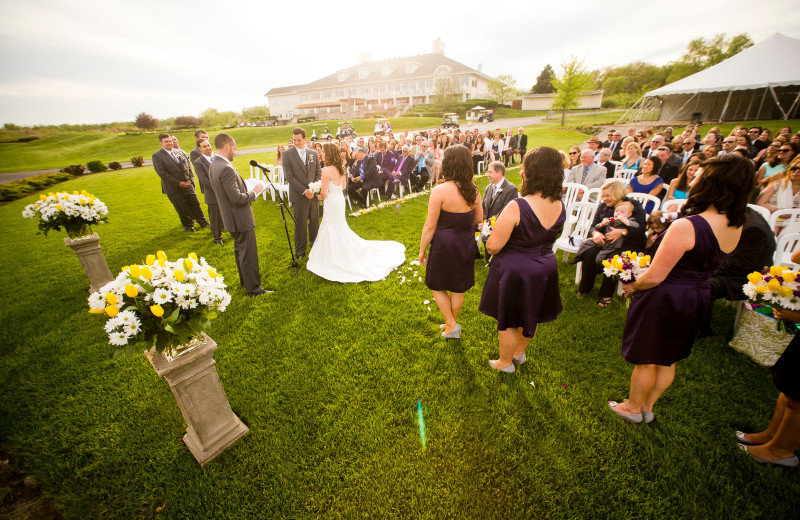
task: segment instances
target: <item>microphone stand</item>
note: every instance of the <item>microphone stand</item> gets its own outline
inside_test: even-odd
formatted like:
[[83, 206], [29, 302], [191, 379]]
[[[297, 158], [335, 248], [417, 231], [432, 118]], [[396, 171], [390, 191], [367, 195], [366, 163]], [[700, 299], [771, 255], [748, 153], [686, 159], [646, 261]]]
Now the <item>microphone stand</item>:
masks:
[[[298, 264], [295, 258], [294, 251], [288, 230], [288, 226], [284, 209], [286, 205], [281, 191], [276, 188], [269, 176], [270, 170], [263, 166], [262, 166], [252, 159], [251, 165], [261, 169], [265, 174], [266, 179], [273, 191], [273, 192], [278, 194], [279, 201], [278, 204], [280, 208], [283, 223], [285, 230], [286, 236], [291, 258], [291, 263], [289, 267], [294, 269], [294, 274], [297, 279], [298, 275]], [[289, 214], [290, 218], [296, 223], [296, 221], [291, 211], [287, 205], [286, 210]]]

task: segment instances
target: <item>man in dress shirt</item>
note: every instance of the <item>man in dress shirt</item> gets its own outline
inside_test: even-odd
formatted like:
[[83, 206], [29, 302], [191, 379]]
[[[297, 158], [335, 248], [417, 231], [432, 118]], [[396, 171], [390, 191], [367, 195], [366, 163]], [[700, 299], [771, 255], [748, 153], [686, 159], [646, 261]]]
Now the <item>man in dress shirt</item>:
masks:
[[514, 138], [512, 129], [508, 129], [505, 136], [503, 140], [503, 163], [505, 167], [509, 167], [509, 161], [513, 166], [514, 162], [513, 156], [515, 152], [514, 146]]
[[295, 250], [298, 259], [303, 259], [307, 251], [309, 242], [312, 248], [317, 235], [319, 224], [319, 202], [315, 195], [309, 188], [309, 183], [321, 180], [321, 168], [318, 154], [314, 150], [306, 149], [306, 133], [302, 127], [296, 127], [292, 132], [293, 148], [289, 149], [283, 154], [282, 163], [285, 177], [289, 185], [289, 201], [296, 206], [294, 211], [295, 221]]
[[350, 171], [350, 181], [348, 184], [348, 193], [352, 201], [357, 202], [362, 208], [366, 207], [366, 197], [368, 192], [373, 189], [383, 187], [383, 182], [380, 177], [377, 166], [373, 157], [369, 157], [363, 148], [356, 149], [356, 161]]
[[677, 177], [682, 166], [681, 160], [672, 153], [671, 143], [666, 143], [658, 148], [657, 153], [662, 162], [662, 165], [657, 175], [661, 177], [667, 187], [671, 181]]
[[616, 165], [610, 161], [611, 155], [609, 148], [602, 148], [597, 155], [598, 159], [597, 164], [607, 169], [606, 178], [609, 179], [615, 177]]
[[514, 152], [520, 155], [520, 164], [522, 164], [524, 160], [524, 155], [526, 154], [528, 141], [527, 137], [524, 133], [523, 127], [519, 127], [517, 136], [514, 145]]
[[595, 137], [591, 137], [587, 142], [588, 150], [592, 152], [595, 159], [599, 151], [601, 143], [599, 139]]
[[732, 153], [738, 144], [736, 136], [727, 136], [723, 141], [722, 145], [722, 149], [718, 155], [724, 155]]
[[[487, 186], [484, 193], [482, 201], [484, 220], [488, 220], [499, 215], [509, 202], [518, 197], [518, 191], [515, 185], [508, 181], [505, 177], [505, 166], [499, 161], [493, 161], [488, 166], [487, 173], [490, 182]], [[484, 244], [489, 237], [481, 235], [481, 238]], [[486, 252], [485, 256], [487, 263], [491, 255]], [[478, 223], [478, 230], [482, 229], [484, 223]]]
[[685, 165], [689, 158], [695, 153], [695, 149], [696, 143], [694, 138], [689, 138], [684, 140], [682, 147], [684, 149], [680, 153], [681, 162], [681, 166]]
[[208, 139], [198, 141], [198, 145], [201, 155], [195, 159], [194, 164], [201, 190], [204, 195], [208, 211], [208, 217], [214, 242], [219, 245], [224, 244], [221, 237], [222, 227], [222, 222], [218, 204], [209, 175], [211, 163], [214, 156], [211, 145]]
[[663, 145], [664, 141], [664, 134], [658, 133], [652, 137], [651, 141], [651, 145], [644, 148], [642, 154], [644, 158], [648, 158], [658, 154], [656, 154], [658, 148]]
[[591, 150], [586, 150], [581, 153], [580, 160], [580, 164], [572, 168], [566, 182], [580, 183], [590, 188], [600, 188], [604, 183], [606, 179], [607, 169], [593, 162], [596, 154]]
[[194, 177], [187, 157], [181, 150], [173, 150], [174, 142], [171, 134], [163, 133], [158, 136], [162, 147], [152, 155], [153, 168], [161, 179], [162, 193], [166, 194], [176, 210], [182, 225], [187, 232], [194, 232], [194, 219], [203, 227], [209, 226], [200, 206], [194, 187]]
[[392, 184], [396, 185], [402, 183], [404, 186], [408, 181], [416, 163], [413, 156], [410, 155], [410, 149], [408, 145], [404, 145], [402, 148], [401, 156], [397, 158], [396, 169], [391, 174]]
[[255, 230], [255, 222], [251, 204], [264, 189], [263, 184], [257, 184], [252, 191], [248, 191], [245, 183], [231, 163], [235, 155], [236, 143], [230, 135], [222, 133], [215, 137], [216, 154], [212, 159], [209, 174], [211, 185], [217, 200], [224, 225], [233, 238], [235, 258], [241, 285], [247, 292], [247, 296], [258, 296], [270, 293], [261, 286]]
[[606, 148], [608, 148], [610, 153], [610, 159], [616, 161], [620, 161], [622, 156], [622, 146], [621, 139], [622, 135], [621, 132], [616, 131], [610, 135], [611, 140], [606, 144]]
[[[196, 142], [196, 147], [190, 151], [190, 160], [193, 165], [198, 157], [204, 155], [199, 147], [199, 143], [203, 140], [209, 141], [208, 133], [204, 130], [197, 130], [194, 135]], [[209, 145], [210, 148], [210, 142]]]
[[415, 165], [411, 172], [412, 186], [414, 190], [421, 191], [430, 178], [434, 163], [434, 157], [433, 152], [429, 150], [428, 142], [422, 141], [418, 147], [418, 151], [415, 157]]

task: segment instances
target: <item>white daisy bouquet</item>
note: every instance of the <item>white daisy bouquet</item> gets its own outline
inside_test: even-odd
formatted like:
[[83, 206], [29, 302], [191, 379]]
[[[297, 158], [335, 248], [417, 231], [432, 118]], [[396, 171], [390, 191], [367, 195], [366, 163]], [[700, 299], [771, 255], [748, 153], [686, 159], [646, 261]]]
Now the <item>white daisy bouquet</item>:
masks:
[[632, 283], [648, 269], [650, 264], [651, 259], [650, 255], [645, 255], [630, 251], [626, 251], [620, 255], [616, 255], [609, 260], [603, 260], [604, 275], [608, 277], [618, 276], [623, 283]]
[[134, 264], [124, 267], [116, 278], [91, 295], [88, 300], [91, 314], [104, 314], [108, 317], [105, 328], [110, 344], [119, 347], [114, 354], [114, 358], [123, 353], [130, 355], [135, 343], [143, 344], [147, 350], [154, 346], [159, 353], [166, 350], [169, 355], [174, 354], [178, 346], [186, 344], [193, 337], [199, 337], [217, 315], [225, 310], [231, 300], [222, 276], [202, 258], [191, 252], [187, 257], [170, 262], [163, 251], [159, 251], [154, 255], [148, 255], [144, 265]]
[[[743, 285], [743, 292], [751, 302], [764, 305], [773, 308], [792, 310], [800, 310], [800, 282], [797, 278], [799, 274], [784, 266], [770, 266], [762, 271], [749, 274], [747, 283]], [[777, 329], [792, 333], [794, 327], [778, 319]], [[769, 316], [773, 315], [770, 310]]]
[[310, 182], [308, 188], [311, 192], [315, 194], [319, 194], [321, 191], [321, 181], [313, 181], [315, 182]]
[[23, 217], [37, 219], [39, 220], [38, 230], [46, 235], [51, 230], [59, 231], [63, 227], [69, 236], [73, 239], [91, 234], [90, 225], [104, 223], [109, 210], [102, 201], [84, 190], [81, 192], [75, 191], [71, 193], [63, 192], [43, 194], [34, 204], [27, 205], [22, 213]]

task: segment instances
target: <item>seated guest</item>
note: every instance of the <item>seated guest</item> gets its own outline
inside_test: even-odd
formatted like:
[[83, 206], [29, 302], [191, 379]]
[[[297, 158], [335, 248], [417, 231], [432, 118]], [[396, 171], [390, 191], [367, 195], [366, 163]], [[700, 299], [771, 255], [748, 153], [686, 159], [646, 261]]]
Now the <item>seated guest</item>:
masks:
[[348, 193], [352, 202], [359, 204], [362, 208], [366, 206], [366, 195], [372, 189], [379, 188], [383, 185], [374, 158], [367, 156], [366, 151], [362, 148], [356, 149], [356, 161], [350, 171], [348, 182]]
[[656, 133], [651, 139], [650, 145], [643, 148], [642, 151], [642, 156], [646, 158], [652, 156], [656, 154], [657, 150], [664, 142], [664, 137], [662, 133]]
[[605, 181], [607, 172], [606, 168], [600, 166], [594, 162], [594, 152], [591, 150], [586, 150], [581, 153], [580, 160], [580, 164], [572, 169], [568, 178], [567, 182], [579, 183], [584, 185], [588, 188], [598, 188], [602, 186]]
[[[662, 178], [656, 173], [660, 165], [660, 161], [658, 157], [653, 157], [643, 160], [641, 173], [631, 179], [628, 190], [629, 193], [646, 193], [654, 196], [658, 196], [662, 190], [664, 182]], [[646, 204], [645, 211], [650, 214], [655, 208], [655, 203], [651, 201]]]
[[[634, 207], [630, 201], [620, 201], [615, 204], [613, 217], [606, 218], [599, 222], [594, 228], [601, 233], [608, 233], [608, 231], [616, 229], [622, 229], [628, 232], [641, 226], [633, 217]], [[623, 250], [624, 236], [614, 239], [605, 239], [604, 244], [600, 247], [601, 251], [597, 253], [594, 260], [600, 268], [602, 261], [613, 257], [617, 254], [621, 254]], [[569, 263], [574, 265], [584, 260], [583, 258], [588, 250], [598, 247], [593, 240], [585, 240], [580, 245], [575, 256]]]
[[512, 129], [509, 128], [503, 140], [503, 153], [502, 151], [504, 165], [508, 167], [510, 163], [515, 164], [513, 156], [516, 153], [515, 148], [515, 137], [513, 133]]
[[783, 172], [770, 178], [767, 186], [761, 193], [758, 199], [757, 204], [768, 209], [771, 213], [780, 209], [794, 209], [800, 207], [800, 157], [796, 157], [792, 162], [787, 169]]
[[581, 151], [578, 146], [572, 146], [568, 152], [570, 163], [569, 167], [570, 169], [580, 164], [580, 159]]
[[406, 187], [411, 176], [411, 171], [414, 169], [415, 163], [414, 157], [410, 156], [410, 150], [409, 146], [405, 145], [402, 150], [401, 155], [397, 158], [396, 169], [391, 174], [391, 184], [393, 185], [387, 193], [391, 193], [395, 187], [401, 184]]
[[478, 164], [486, 159], [486, 152], [485, 143], [483, 139], [479, 137], [475, 139], [474, 138], [472, 157], [474, 169], [474, 175], [478, 175], [480, 173], [478, 170]]
[[570, 156], [566, 153], [568, 152], [560, 151], [559, 152], [562, 157], [562, 164], [564, 175], [562, 182], [566, 182], [571, 172], [571, 163]]
[[278, 145], [277, 150], [275, 161], [275, 166], [282, 166], [282, 161], [283, 153], [285, 152], [285, 148], [284, 145]]
[[700, 157], [694, 156], [684, 165], [678, 177], [670, 182], [667, 194], [665, 200], [680, 199], [688, 199], [689, 187], [693, 181], [701, 161]]
[[487, 151], [489, 156], [490, 161], [501, 160], [502, 156], [503, 148], [503, 141], [500, 132], [495, 132], [493, 138], [487, 147]]
[[611, 160], [620, 161], [624, 151], [621, 141], [622, 136], [621, 132], [617, 131], [609, 131], [610, 140], [605, 143], [604, 147], [609, 149], [611, 156]]
[[712, 146], [708, 146], [700, 153], [706, 158], [704, 159], [709, 159], [715, 156], [720, 152], [719, 148], [715, 145], [710, 145]]
[[681, 152], [680, 151], [681, 166], [684, 166], [688, 161], [691, 156], [695, 153], [696, 149], [696, 141], [692, 138], [687, 138], [689, 139], [684, 139]]
[[616, 165], [611, 160], [611, 152], [609, 148], [602, 148], [599, 152], [597, 158], [597, 164], [602, 167], [606, 168], [607, 172], [606, 174], [606, 178], [613, 178], [615, 174], [616, 170]]
[[632, 141], [625, 149], [625, 154], [620, 169], [633, 169], [637, 170], [640, 168], [642, 159], [641, 150], [638, 143]]
[[599, 152], [601, 146], [601, 142], [598, 138], [593, 136], [587, 140], [587, 144], [588, 150], [590, 150], [595, 158]]
[[756, 174], [756, 179], [761, 187], [766, 186], [772, 176], [782, 172], [787, 168], [792, 159], [793, 155], [791, 146], [782, 144], [778, 141], [774, 141], [768, 148], [765, 156], [768, 160], [761, 165]]
[[682, 166], [681, 160], [674, 155], [670, 143], [666, 143], [657, 149], [657, 154], [661, 164], [659, 169], [656, 170], [657, 175], [660, 176], [664, 183], [668, 183], [677, 177]]
[[[498, 161], [490, 162], [487, 172], [490, 182], [486, 187], [482, 201], [484, 220], [488, 220], [499, 215], [508, 203], [518, 197], [518, 192], [517, 187], [505, 178], [505, 167], [502, 162]], [[488, 237], [482, 235], [482, 239], [485, 244]], [[482, 229], [483, 222], [478, 224], [479, 229]], [[489, 257], [487, 252], [486, 257], [488, 263]]]
[[340, 153], [343, 160], [345, 168], [348, 170], [351, 168], [355, 161], [353, 157], [351, 152], [351, 148], [346, 141], [339, 142]]
[[384, 141], [380, 141], [378, 144], [378, 151], [374, 156], [379, 172], [381, 179], [386, 184], [385, 195], [388, 200], [392, 197], [394, 186], [392, 181], [394, 180], [393, 174], [397, 164], [397, 159], [394, 153], [388, 150], [388, 144]]
[[411, 176], [412, 188], [418, 191], [422, 190], [430, 178], [434, 163], [433, 153], [429, 150], [428, 141], [423, 141], [419, 144], [417, 153], [415, 157], [415, 165], [411, 172]]

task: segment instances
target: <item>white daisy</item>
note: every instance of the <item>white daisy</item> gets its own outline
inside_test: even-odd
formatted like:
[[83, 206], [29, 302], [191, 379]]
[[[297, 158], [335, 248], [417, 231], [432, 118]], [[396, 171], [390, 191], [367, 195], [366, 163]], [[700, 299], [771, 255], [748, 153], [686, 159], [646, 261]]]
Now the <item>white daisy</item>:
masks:
[[121, 332], [115, 332], [110, 334], [109, 335], [109, 343], [116, 346], [123, 346], [128, 344], [128, 337], [125, 333]]
[[170, 290], [163, 288], [159, 288], [154, 291], [153, 295], [153, 299], [156, 303], [160, 304], [167, 303], [172, 301], [174, 296]]

